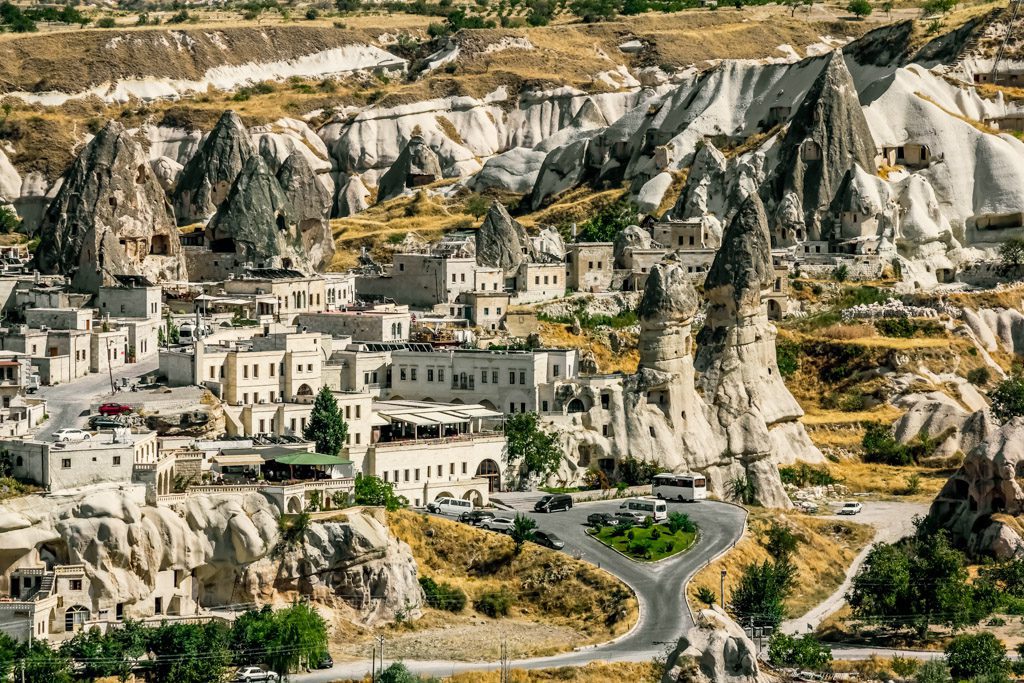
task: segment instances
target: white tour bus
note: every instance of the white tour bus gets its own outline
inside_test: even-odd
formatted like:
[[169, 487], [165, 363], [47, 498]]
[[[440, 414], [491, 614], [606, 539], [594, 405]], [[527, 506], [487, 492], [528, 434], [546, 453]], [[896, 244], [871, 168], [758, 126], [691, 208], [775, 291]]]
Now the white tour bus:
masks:
[[632, 512], [637, 512], [653, 518], [656, 523], [667, 519], [667, 505], [665, 501], [651, 497], [643, 497], [626, 500], [620, 505], [620, 509], [626, 509]]
[[702, 475], [696, 474], [683, 474], [663, 473], [654, 476], [652, 491], [656, 497], [669, 500], [690, 501], [703, 500], [707, 498], [706, 478]]

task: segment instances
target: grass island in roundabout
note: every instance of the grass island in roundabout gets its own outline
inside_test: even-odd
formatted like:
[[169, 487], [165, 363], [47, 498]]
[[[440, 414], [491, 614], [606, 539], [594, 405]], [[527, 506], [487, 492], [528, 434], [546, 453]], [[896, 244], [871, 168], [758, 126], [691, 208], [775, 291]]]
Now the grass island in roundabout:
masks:
[[587, 533], [605, 545], [636, 561], [658, 561], [689, 549], [697, 539], [697, 526], [687, 515], [673, 511], [663, 523], [654, 524], [649, 521], [641, 525], [631, 525], [627, 523], [608, 526], [592, 527]]

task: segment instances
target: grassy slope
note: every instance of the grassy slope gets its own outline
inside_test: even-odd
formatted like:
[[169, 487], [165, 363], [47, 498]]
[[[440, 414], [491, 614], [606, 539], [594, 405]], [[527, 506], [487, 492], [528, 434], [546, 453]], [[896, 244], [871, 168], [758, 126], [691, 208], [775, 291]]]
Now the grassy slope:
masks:
[[857, 554], [872, 538], [873, 530], [868, 526], [852, 522], [821, 519], [795, 512], [783, 512], [756, 508], [751, 510], [747, 533], [734, 549], [696, 574], [690, 585], [689, 600], [692, 608], [700, 606], [695, 596], [701, 586], [712, 589], [718, 595], [721, 569], [727, 570], [727, 591], [734, 589], [742, 573], [742, 568], [752, 562], [762, 562], [770, 557], [764, 546], [764, 534], [772, 521], [787, 526], [802, 539], [792, 561], [797, 568], [796, 589], [786, 604], [790, 618], [801, 616], [834, 592], [843, 581], [847, 568]]
[[[398, 629], [390, 637], [398, 639], [403, 631], [439, 627], [466, 622], [478, 630], [496, 622], [507, 622], [507, 628], [522, 631], [538, 624], [558, 630], [561, 642], [520, 643], [515, 656], [553, 653], [584, 644], [605, 641], [628, 630], [638, 617], [637, 605], [629, 589], [608, 573], [563, 554], [528, 543], [519, 557], [513, 556], [511, 540], [507, 537], [454, 522], [400, 510], [388, 517], [391, 529], [396, 536], [410, 545], [422, 575], [457, 586], [467, 593], [470, 603], [461, 617], [429, 610], [422, 624], [415, 623]], [[502, 589], [510, 590], [518, 598], [509, 619], [490, 620], [472, 612], [471, 602], [485, 592]], [[496, 660], [500, 640], [496, 640], [462, 658]]]

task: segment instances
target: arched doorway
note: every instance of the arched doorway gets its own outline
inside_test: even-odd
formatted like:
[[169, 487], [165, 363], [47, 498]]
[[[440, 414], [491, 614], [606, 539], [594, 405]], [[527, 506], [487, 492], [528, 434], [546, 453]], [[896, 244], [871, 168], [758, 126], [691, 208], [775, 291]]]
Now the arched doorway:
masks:
[[481, 461], [476, 470], [475, 476], [478, 477], [486, 478], [488, 482], [488, 492], [492, 493], [500, 490], [500, 470], [498, 464], [492, 459], [486, 459]]
[[462, 499], [471, 501], [475, 507], [482, 507], [483, 503], [483, 498], [480, 492], [473, 490], [469, 490], [463, 495]]
[[442, 491], [435, 496], [434, 500], [436, 500], [440, 498], [451, 498], [455, 497], [451, 492], [447, 491]]
[[496, 410], [495, 406], [490, 400], [484, 399], [479, 402], [481, 406], [490, 410]]
[[297, 396], [302, 397], [309, 397], [313, 395], [313, 391], [309, 385], [304, 383], [298, 388], [297, 392]]
[[578, 398], [574, 398], [568, 403], [567, 410], [570, 413], [581, 413], [585, 411], [585, 405], [582, 400]]
[[782, 312], [779, 303], [773, 299], [769, 299], [767, 303], [767, 312], [769, 320], [779, 321], [782, 317]]
[[298, 496], [293, 496], [288, 499], [286, 507], [286, 511], [291, 514], [297, 514], [302, 512], [302, 504]]

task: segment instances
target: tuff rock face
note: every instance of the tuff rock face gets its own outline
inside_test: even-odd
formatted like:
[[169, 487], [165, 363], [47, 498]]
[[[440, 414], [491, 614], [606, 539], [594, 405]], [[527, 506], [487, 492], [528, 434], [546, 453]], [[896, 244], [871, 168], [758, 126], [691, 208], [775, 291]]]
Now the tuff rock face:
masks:
[[392, 537], [385, 526], [368, 514], [351, 514], [346, 522], [312, 522], [300, 548], [277, 555], [273, 551], [278, 541], [277, 508], [261, 494], [199, 496], [167, 508], [140, 505], [129, 491], [103, 490], [43, 505], [37, 496], [7, 502], [0, 510], [0, 564], [3, 569], [46, 562], [84, 564], [95, 607], [107, 609], [124, 602], [126, 615], [137, 618], [151, 616], [158, 571], [180, 570], [195, 577], [197, 599], [201, 607], [288, 599], [299, 591], [312, 594], [318, 603], [342, 609], [347, 616], [367, 624], [392, 617], [408, 603], [415, 614], [422, 603], [416, 565], [407, 545]]
[[760, 199], [754, 194], [748, 198], [726, 230], [722, 244], [705, 280], [705, 293], [709, 301], [705, 325], [698, 337], [698, 349], [694, 364], [699, 375], [698, 385], [710, 407], [709, 419], [727, 438], [727, 452], [744, 464], [746, 476], [754, 485], [761, 500], [776, 506], [789, 504], [778, 477], [777, 465], [790, 463], [797, 459], [810, 462], [823, 460], [821, 454], [812, 444], [798, 420], [804, 413], [786, 387], [777, 366], [775, 345], [776, 331], [768, 319], [760, 294], [774, 282], [766, 215]]
[[414, 134], [393, 164], [381, 178], [378, 187], [378, 202], [387, 200], [399, 196], [408, 189], [431, 183], [442, 177], [442, 169], [437, 155], [427, 144], [422, 135]]
[[217, 251], [232, 251], [248, 262], [295, 269], [307, 272], [311, 270], [309, 255], [305, 252], [296, 212], [277, 179], [261, 156], [253, 155], [248, 160], [232, 187], [230, 193], [207, 226], [207, 242]]
[[115, 275], [143, 275], [154, 281], [184, 278], [186, 274], [177, 231], [171, 209], [141, 147], [118, 122], [110, 121], [81, 152], [65, 175], [60, 188], [44, 215], [39, 232], [41, 239], [36, 255], [37, 266], [43, 273], [59, 273], [69, 276], [74, 289], [96, 292], [100, 286], [115, 284]]
[[314, 269], [321, 270], [331, 262], [335, 249], [334, 241], [329, 222], [329, 216], [332, 200], [331, 190], [322, 183], [319, 176], [315, 174], [304, 155], [293, 152], [283, 163], [277, 173], [277, 178], [285, 195], [293, 210], [297, 223], [297, 228], [301, 236], [303, 249]]
[[652, 248], [654, 241], [648, 231], [636, 225], [628, 226], [616, 236], [613, 247], [613, 255], [617, 267], [625, 267], [625, 261], [629, 254], [634, 250], [644, 250]]
[[986, 409], [968, 415], [959, 427], [959, 444], [966, 456], [962, 466], [948, 481], [932, 503], [927, 521], [935, 526], [947, 529], [975, 556], [994, 556], [998, 561], [1024, 556], [1024, 525], [1020, 522], [1024, 511], [1024, 490], [1018, 477], [1024, 477], [1024, 418], [1015, 418], [1000, 426]]
[[371, 194], [369, 190], [358, 175], [352, 174], [347, 176], [343, 182], [339, 182], [339, 188], [335, 202], [334, 215], [338, 217], [345, 217], [356, 214], [368, 208], [371, 204], [370, 200]]
[[229, 110], [224, 113], [197, 152], [185, 165], [177, 182], [172, 198], [176, 218], [180, 226], [205, 221], [210, 218], [228, 196], [236, 179], [249, 159], [257, 155], [257, 151], [241, 120], [235, 112]]
[[854, 165], [875, 174], [875, 144], [859, 100], [857, 90], [841, 52], [834, 52], [829, 55], [827, 64], [798, 108], [781, 143], [779, 163], [775, 175], [762, 189], [763, 197], [774, 205], [773, 228], [779, 244], [791, 244], [802, 241], [828, 239], [827, 211], [845, 175]]
[[679, 642], [674, 664], [663, 676], [662, 683], [769, 683], [774, 679], [759, 670], [756, 646], [745, 634], [742, 628], [726, 615], [722, 609], [716, 606], [699, 611], [695, 616], [695, 624]]
[[496, 200], [492, 204], [481, 226], [475, 233], [476, 260], [478, 265], [500, 268], [505, 272], [506, 277], [515, 275], [522, 263], [528, 260], [534, 253], [533, 245], [523, 226], [511, 217], [503, 205]]

